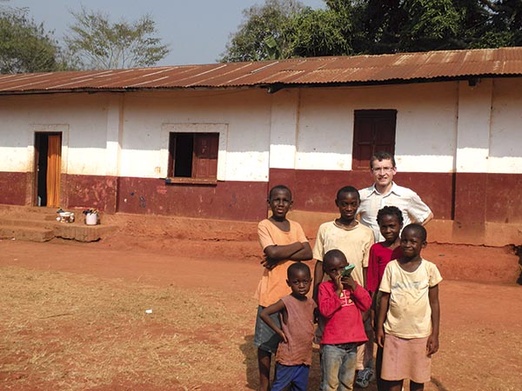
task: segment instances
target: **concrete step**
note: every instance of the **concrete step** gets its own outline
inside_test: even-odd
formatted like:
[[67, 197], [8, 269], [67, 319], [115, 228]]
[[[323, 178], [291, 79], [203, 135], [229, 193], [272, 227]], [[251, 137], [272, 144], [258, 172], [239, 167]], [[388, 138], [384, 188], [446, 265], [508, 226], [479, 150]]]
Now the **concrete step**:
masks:
[[11, 239], [28, 241], [43, 242], [49, 241], [55, 237], [54, 230], [43, 227], [15, 226], [4, 225], [0, 225], [0, 239]]
[[8, 217], [0, 217], [0, 226], [26, 227], [32, 227], [49, 228], [53, 226], [58, 221], [54, 220], [49, 220], [29, 219], [24, 216], [24, 218]]
[[53, 230], [55, 237], [65, 239], [74, 240], [82, 242], [94, 242], [102, 239], [111, 233], [116, 231], [116, 227], [107, 225], [96, 225], [92, 226], [86, 225], [82, 222], [68, 223], [62, 223], [56, 222], [53, 226]]
[[75, 211], [76, 222], [70, 223], [60, 222], [56, 221], [56, 210], [47, 208], [23, 207], [9, 207], [0, 208], [0, 238], [34, 241], [48, 241], [54, 238], [60, 238], [85, 242], [91, 242], [100, 240], [114, 231], [118, 228], [106, 224], [90, 226], [85, 224], [84, 217], [80, 210], [79, 214]]

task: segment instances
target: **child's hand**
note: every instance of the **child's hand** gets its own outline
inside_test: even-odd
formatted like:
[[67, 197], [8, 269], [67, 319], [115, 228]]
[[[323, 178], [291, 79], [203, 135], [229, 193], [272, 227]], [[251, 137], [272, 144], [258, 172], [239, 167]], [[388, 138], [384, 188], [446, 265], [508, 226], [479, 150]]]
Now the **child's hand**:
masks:
[[282, 330], [281, 329], [279, 333], [278, 331], [278, 333], [284, 343], [288, 343], [288, 340], [286, 336]]
[[384, 330], [381, 328], [376, 330], [376, 335], [375, 339], [377, 344], [382, 348], [384, 347], [384, 341], [385, 337]]
[[427, 341], [427, 347], [426, 345], [427, 352], [427, 356], [430, 357], [431, 357], [431, 355], [437, 352], [439, 348], [439, 341], [438, 336], [431, 334], [433, 335], [430, 335]]
[[336, 289], [338, 293], [343, 291], [344, 287], [342, 281], [341, 283], [342, 276], [341, 274], [337, 274], [336, 276], [335, 274], [335, 279], [332, 281], [335, 283], [336, 287]]
[[356, 288], [356, 283], [352, 276], [350, 275], [351, 276], [343, 277], [341, 275], [341, 281], [344, 288], [350, 288], [353, 292]]
[[318, 323], [319, 321], [319, 317], [321, 316], [320, 313], [319, 309], [316, 307], [314, 310], [314, 323]]
[[266, 256], [265, 256], [263, 260], [260, 262], [262, 266], [269, 270], [271, 270], [277, 265], [277, 261], [273, 259]]

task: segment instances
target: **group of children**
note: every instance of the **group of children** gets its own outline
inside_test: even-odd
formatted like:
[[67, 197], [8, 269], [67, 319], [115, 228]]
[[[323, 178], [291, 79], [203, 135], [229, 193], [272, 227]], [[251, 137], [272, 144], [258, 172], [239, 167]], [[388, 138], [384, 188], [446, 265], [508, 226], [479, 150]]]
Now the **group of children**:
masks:
[[[384, 241], [374, 244], [374, 232], [357, 220], [360, 198], [358, 190], [351, 186], [342, 187], [337, 193], [335, 202], [339, 210], [339, 217], [320, 226], [312, 250], [301, 226], [285, 217], [293, 204], [291, 190], [281, 184], [270, 190], [267, 200], [273, 215], [259, 223], [258, 234], [264, 253], [264, 273], [257, 290], [259, 303], [254, 342], [258, 349], [258, 361], [260, 380], [260, 390], [307, 390], [314, 335], [320, 345], [321, 391], [337, 391], [352, 390], [354, 383], [364, 387], [373, 373], [373, 350], [374, 338], [378, 346], [375, 363], [378, 390], [400, 391], [405, 379], [410, 379], [410, 390], [421, 390], [430, 379], [431, 355], [438, 350], [439, 318], [438, 284], [442, 279], [436, 265], [421, 258], [421, 251], [426, 246], [427, 233], [421, 224], [410, 224], [403, 228], [403, 212], [394, 206], [386, 206], [379, 211], [377, 219]], [[275, 378], [270, 386], [270, 367], [273, 353], [276, 357]], [[316, 260], [313, 278], [309, 267], [303, 261]]]

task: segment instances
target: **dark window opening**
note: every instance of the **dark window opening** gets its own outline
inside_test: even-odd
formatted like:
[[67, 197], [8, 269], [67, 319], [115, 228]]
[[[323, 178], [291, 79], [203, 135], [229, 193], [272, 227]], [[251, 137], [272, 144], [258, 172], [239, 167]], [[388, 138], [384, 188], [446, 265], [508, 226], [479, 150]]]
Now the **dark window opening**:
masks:
[[194, 137], [192, 134], [177, 134], [175, 138], [175, 147], [174, 156], [176, 157], [175, 161], [174, 170], [174, 177], [186, 177], [190, 178], [192, 174], [193, 153]]
[[169, 140], [169, 160], [168, 177], [171, 178], [171, 182], [188, 182], [193, 181], [209, 182], [217, 180], [217, 162], [219, 146], [219, 133], [170, 133]]

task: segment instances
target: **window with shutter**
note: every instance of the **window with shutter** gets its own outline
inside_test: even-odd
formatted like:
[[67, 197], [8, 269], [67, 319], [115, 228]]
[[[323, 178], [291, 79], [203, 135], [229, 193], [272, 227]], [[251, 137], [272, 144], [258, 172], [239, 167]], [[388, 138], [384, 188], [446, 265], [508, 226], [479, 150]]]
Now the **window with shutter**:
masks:
[[395, 146], [396, 120], [397, 110], [356, 110], [354, 115], [354, 129], [352, 170], [368, 170], [371, 156], [376, 152], [381, 151], [385, 151], [394, 154]]
[[169, 135], [169, 159], [168, 176], [171, 183], [212, 183], [217, 181], [217, 170], [219, 143], [219, 133], [183, 133], [171, 132]]

